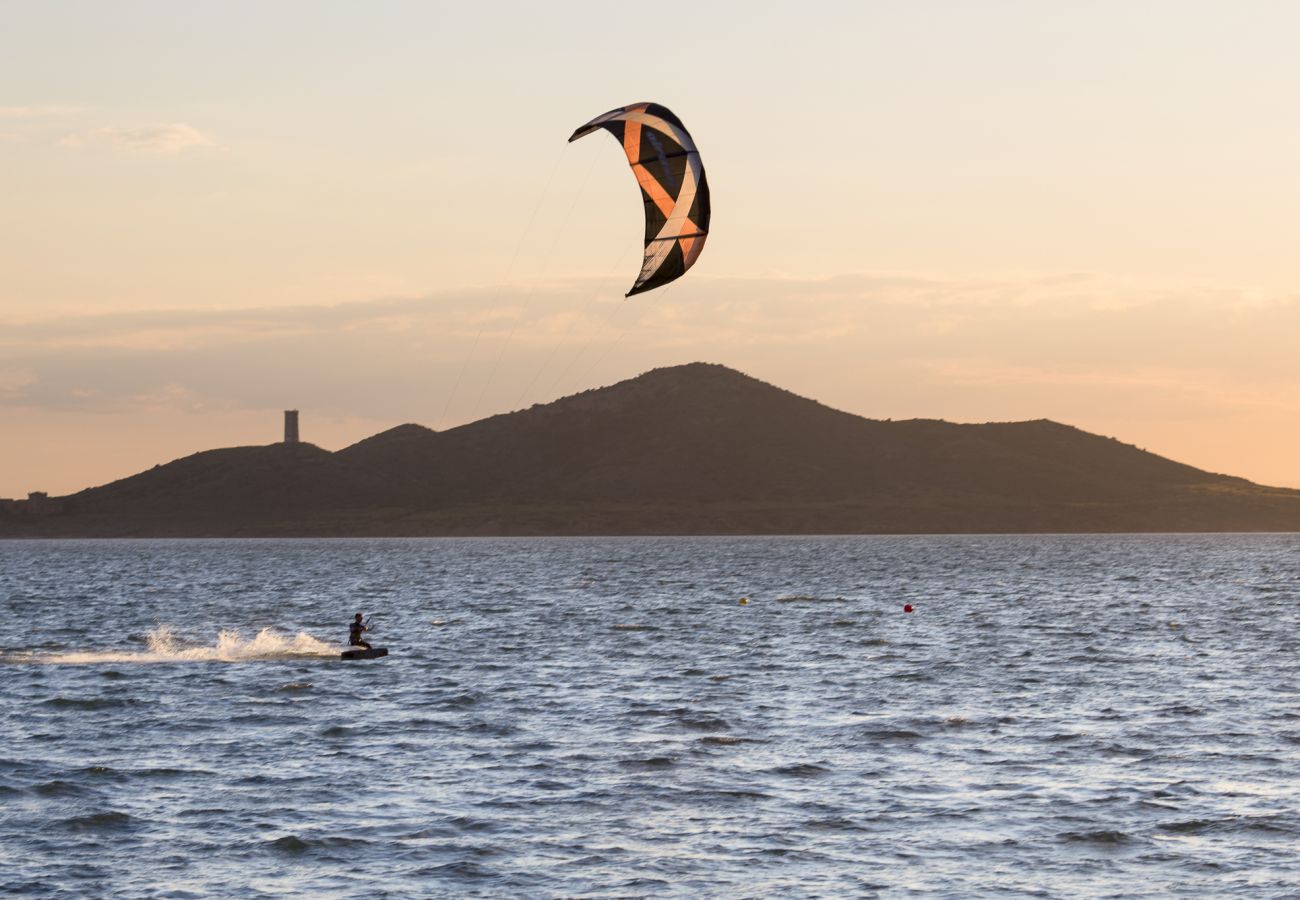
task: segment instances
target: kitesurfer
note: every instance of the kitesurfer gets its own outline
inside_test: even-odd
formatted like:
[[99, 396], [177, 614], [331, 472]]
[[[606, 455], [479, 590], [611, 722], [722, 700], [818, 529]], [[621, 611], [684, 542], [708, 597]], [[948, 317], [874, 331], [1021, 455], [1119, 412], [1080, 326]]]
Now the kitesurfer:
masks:
[[358, 646], [366, 650], [372, 649], [370, 644], [362, 639], [362, 634], [369, 630], [367, 626], [362, 620], [362, 614], [358, 612], [349, 627], [349, 645], [354, 646]]

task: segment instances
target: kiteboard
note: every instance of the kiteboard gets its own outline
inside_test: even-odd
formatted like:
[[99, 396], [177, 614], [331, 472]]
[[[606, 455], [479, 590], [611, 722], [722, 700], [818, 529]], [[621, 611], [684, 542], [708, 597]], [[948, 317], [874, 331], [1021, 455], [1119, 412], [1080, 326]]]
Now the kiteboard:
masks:
[[342, 660], [351, 660], [372, 659], [384, 657], [388, 656], [388, 651], [386, 647], [374, 647], [370, 649], [359, 648], [347, 650], [341, 653]]

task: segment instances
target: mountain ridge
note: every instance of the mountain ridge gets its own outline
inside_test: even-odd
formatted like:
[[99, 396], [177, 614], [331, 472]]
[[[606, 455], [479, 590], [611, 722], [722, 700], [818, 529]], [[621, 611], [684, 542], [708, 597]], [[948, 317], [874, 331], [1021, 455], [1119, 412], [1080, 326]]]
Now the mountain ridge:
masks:
[[1050, 419], [965, 425], [930, 419], [874, 420], [846, 413], [714, 363], [659, 368], [624, 381], [440, 431], [407, 422], [332, 452], [304, 443], [208, 450], [58, 500], [59, 512], [40, 515], [0, 511], [1, 536], [243, 536], [527, 534], [879, 533], [911, 532], [1300, 530], [1300, 491], [1258, 486], [1244, 479], [1204, 471]]

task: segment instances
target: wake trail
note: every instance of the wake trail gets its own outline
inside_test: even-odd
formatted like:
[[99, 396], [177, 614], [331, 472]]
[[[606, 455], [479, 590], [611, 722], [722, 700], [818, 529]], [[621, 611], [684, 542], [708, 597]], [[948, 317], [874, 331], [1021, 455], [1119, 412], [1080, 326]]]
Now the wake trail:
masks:
[[281, 635], [272, 628], [263, 628], [255, 637], [246, 640], [237, 630], [221, 630], [214, 645], [197, 644], [180, 638], [172, 626], [163, 624], [147, 634], [147, 650], [102, 650], [11, 653], [0, 655], [0, 662], [75, 665], [103, 663], [161, 663], [210, 661], [231, 663], [283, 659], [337, 658], [341, 651], [338, 646], [301, 632], [291, 638]]

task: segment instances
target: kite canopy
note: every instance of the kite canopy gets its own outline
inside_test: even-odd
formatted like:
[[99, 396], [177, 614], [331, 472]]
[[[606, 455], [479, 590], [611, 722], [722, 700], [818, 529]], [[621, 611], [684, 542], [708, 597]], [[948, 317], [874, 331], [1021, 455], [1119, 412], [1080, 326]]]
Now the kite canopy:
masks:
[[594, 119], [576, 130], [570, 138], [571, 142], [600, 129], [607, 130], [620, 141], [642, 192], [646, 217], [645, 252], [642, 269], [627, 297], [665, 285], [683, 275], [700, 256], [708, 231], [710, 212], [709, 191], [699, 154], [690, 135], [677, 117], [665, 107], [654, 103], [640, 103], [613, 110]]

